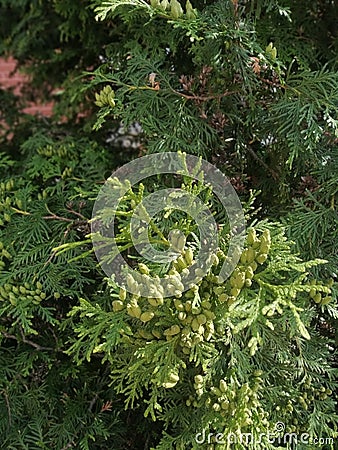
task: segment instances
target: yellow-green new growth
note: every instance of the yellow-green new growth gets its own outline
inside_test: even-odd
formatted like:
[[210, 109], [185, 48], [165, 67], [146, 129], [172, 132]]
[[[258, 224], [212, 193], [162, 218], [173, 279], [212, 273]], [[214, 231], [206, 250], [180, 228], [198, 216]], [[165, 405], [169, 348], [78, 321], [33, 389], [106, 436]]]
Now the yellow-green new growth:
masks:
[[197, 16], [196, 10], [193, 8], [191, 3], [190, 0], [187, 0], [185, 8], [186, 8], [186, 18], [190, 20], [192, 20], [196, 18]]
[[176, 0], [171, 0], [170, 3], [170, 8], [171, 16], [175, 19], [177, 19], [183, 16], [183, 10], [181, 4]]
[[115, 107], [113, 106], [115, 106], [115, 99], [114, 101], [115, 94], [111, 87], [112, 86], [107, 85], [99, 92], [101, 93], [95, 93], [95, 97], [96, 99], [95, 104], [100, 107], [107, 106]]

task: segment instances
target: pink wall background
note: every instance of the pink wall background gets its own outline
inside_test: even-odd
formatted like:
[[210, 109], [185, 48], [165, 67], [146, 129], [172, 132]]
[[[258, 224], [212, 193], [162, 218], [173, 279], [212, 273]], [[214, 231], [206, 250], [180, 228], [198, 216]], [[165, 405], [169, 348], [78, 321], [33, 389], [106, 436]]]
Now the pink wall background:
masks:
[[[14, 93], [19, 94], [22, 85], [28, 78], [18, 72], [14, 73], [16, 74], [11, 73], [15, 70], [15, 61], [12, 57], [7, 59], [0, 59], [0, 88], [7, 88], [14, 87]], [[39, 114], [45, 116], [50, 116], [52, 113], [52, 103], [43, 104], [37, 103], [32, 103], [23, 111], [30, 114]]]

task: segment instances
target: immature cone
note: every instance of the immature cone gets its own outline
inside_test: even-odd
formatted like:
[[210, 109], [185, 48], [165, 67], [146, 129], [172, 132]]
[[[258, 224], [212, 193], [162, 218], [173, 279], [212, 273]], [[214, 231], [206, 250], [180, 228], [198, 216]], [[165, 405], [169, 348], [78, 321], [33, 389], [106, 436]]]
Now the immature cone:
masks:
[[186, 262], [189, 267], [192, 264], [193, 260], [193, 250], [191, 248], [187, 248], [189, 249], [186, 249], [184, 255], [184, 259]]
[[184, 248], [186, 242], [186, 238], [185, 237], [180, 230], [174, 229], [176, 230], [172, 230], [170, 234], [171, 245], [174, 251], [182, 252]]
[[249, 246], [253, 245], [256, 240], [256, 232], [254, 228], [250, 228], [248, 231], [247, 240], [247, 242]]
[[171, 0], [170, 2], [170, 6], [171, 16], [175, 19], [177, 19], [183, 16], [183, 10], [181, 4], [176, 0]]
[[120, 300], [116, 300], [112, 302], [112, 306], [115, 313], [116, 312], [120, 311], [124, 309], [124, 305], [122, 301]]
[[142, 263], [138, 263], [138, 268], [139, 266], [140, 273], [148, 275], [150, 274], [150, 270], [149, 269], [146, 265], [147, 264]]
[[169, 7], [169, 1], [167, 0], [162, 0], [160, 4], [160, 8], [164, 11], [166, 11]]
[[179, 377], [177, 373], [175, 372], [171, 372], [169, 375], [168, 380], [161, 385], [166, 388], [171, 388], [175, 386], [179, 380]]
[[142, 313], [140, 317], [140, 320], [145, 323], [151, 320], [154, 316], [155, 315], [154, 312], [150, 311], [149, 311]]
[[174, 325], [169, 328], [165, 330], [163, 334], [166, 336], [173, 336], [179, 333], [180, 331], [180, 327], [178, 325]]
[[198, 385], [202, 385], [203, 383], [203, 379], [202, 375], [196, 375], [194, 378], [195, 384]]
[[196, 12], [193, 8], [191, 3], [190, 0], [187, 0], [186, 5], [186, 17], [191, 20], [196, 18], [197, 16]]

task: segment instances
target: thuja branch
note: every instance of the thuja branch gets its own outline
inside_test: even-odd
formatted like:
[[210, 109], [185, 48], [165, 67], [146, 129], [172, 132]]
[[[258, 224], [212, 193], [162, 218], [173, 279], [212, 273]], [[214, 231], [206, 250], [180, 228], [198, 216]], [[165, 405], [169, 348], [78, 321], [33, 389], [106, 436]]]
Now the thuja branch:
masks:
[[[203, 95], [187, 94], [180, 92], [176, 90], [166, 81], [167, 88], [161, 88], [159, 81], [152, 86], [142, 85], [144, 86], [135, 86], [124, 83], [119, 80], [115, 79], [111, 79], [100, 74], [101, 81], [115, 84], [117, 86], [123, 87], [130, 91], [151, 91], [160, 92], [164, 93], [171, 92], [180, 97], [182, 97], [188, 100], [201, 101], [203, 102], [211, 100], [219, 100], [223, 98], [228, 96], [237, 94], [239, 91], [226, 91], [222, 93], [218, 94]], [[86, 73], [89, 75], [96, 75], [98, 74]]]
[[[206, 96], [191, 94], [191, 95], [180, 92], [170, 87], [169, 90], [177, 96], [182, 97], [188, 100], [202, 101], [203, 102], [211, 100], [221, 100], [219, 99], [232, 95], [239, 93], [236, 91], [227, 91], [219, 94], [209, 95], [204, 95]], [[159, 92], [167, 92], [168, 90], [166, 89], [162, 89], [157, 86], [153, 87], [149, 86], [133, 86], [125, 85], [130, 91], [137, 90], [149, 90]]]
[[[44, 216], [42, 216], [43, 219], [48, 220], [57, 220], [66, 222], [78, 225], [79, 224], [83, 224], [88, 222], [88, 219], [80, 213], [77, 212], [73, 210], [69, 209], [69, 212], [77, 216], [83, 220], [76, 219], [76, 220], [61, 216], [56, 214], [52, 212], [46, 207], [48, 211], [51, 214]], [[32, 216], [33, 214], [27, 211], [24, 211], [12, 206], [11, 209], [15, 212], [19, 214], [28, 216]]]
[[74, 220], [60, 216], [59, 216], [55, 214], [52, 214], [48, 216], [43, 216], [43, 219], [48, 220], [52, 219], [53, 220], [58, 220], [67, 222], [72, 223], [74, 222]]
[[17, 337], [2, 330], [0, 332], [5, 338], [14, 340], [18, 342], [18, 343], [21, 342], [25, 344], [27, 344], [39, 351], [55, 351], [55, 349], [51, 347], [48, 347], [42, 346], [28, 339], [22, 334], [22, 340], [21, 340]]
[[239, 93], [236, 91], [227, 91], [223, 93], [220, 94], [208, 95], [205, 96], [195, 95], [194, 94], [190, 95], [179, 92], [173, 89], [171, 89], [173, 93], [174, 93], [179, 96], [185, 98], [189, 100], [195, 100], [205, 102], [205, 101], [214, 100], [219, 100], [222, 98]]

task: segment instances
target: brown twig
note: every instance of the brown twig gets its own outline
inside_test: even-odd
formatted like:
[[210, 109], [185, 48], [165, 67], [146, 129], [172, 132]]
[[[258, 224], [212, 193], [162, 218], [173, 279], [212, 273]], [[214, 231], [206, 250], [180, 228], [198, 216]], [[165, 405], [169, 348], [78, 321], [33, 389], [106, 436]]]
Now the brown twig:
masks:
[[[73, 223], [74, 221], [75, 220], [71, 219], [65, 217], [59, 216], [53, 213], [47, 208], [50, 213], [50, 215], [41, 217], [46, 220], [57, 220], [64, 221], [69, 223]], [[29, 212], [20, 210], [18, 208], [12, 207], [10, 208], [17, 213], [24, 215], [33, 215]], [[69, 210], [69, 212], [73, 213], [86, 222], [88, 221], [88, 219], [80, 213], [77, 212], [72, 210]]]
[[[41, 351], [52, 351], [56, 350], [54, 348], [41, 346], [38, 344], [28, 339], [23, 335], [23, 331], [21, 329], [22, 341], [22, 342], [31, 346], [35, 348], [36, 350]], [[0, 332], [5, 338], [14, 340], [18, 342], [20, 342], [20, 340], [15, 336], [4, 331], [0, 331]]]
[[73, 219], [69, 219], [64, 217], [53, 214], [49, 216], [43, 216], [43, 219], [50, 220], [48, 219], [55, 220], [59, 220], [67, 222], [71, 222], [71, 223], [75, 221]]
[[247, 147], [247, 148], [249, 152], [253, 157], [257, 161], [270, 173], [275, 180], [277, 180], [279, 177], [278, 173], [276, 172], [267, 165], [253, 150], [249, 144]]
[[228, 91], [224, 93], [216, 95], [203, 96], [191, 95], [185, 94], [172, 89], [172, 90], [175, 94], [185, 98], [189, 100], [208, 101], [209, 100], [220, 99], [224, 97], [232, 95], [237, 93], [237, 91]]
[[0, 391], [2, 392], [4, 396], [7, 409], [8, 413], [8, 428], [10, 428], [12, 423], [12, 418], [10, 405], [7, 392], [4, 390]]
[[[50, 210], [47, 205], [45, 205], [47, 210], [50, 214], [49, 216], [43, 216], [43, 219], [51, 219], [65, 221], [71, 223], [75, 222], [73, 221], [75, 220], [71, 219], [61, 216], [59, 216], [55, 214], [51, 211]], [[74, 213], [72, 214], [76, 215], [86, 222], [89, 220], [81, 214], [82, 213], [77, 212], [70, 208], [67, 208], [69, 212]]]
[[75, 209], [69, 208], [67, 208], [68, 211], [73, 214], [82, 219], [82, 220], [87, 222], [88, 220], [84, 215], [79, 212], [74, 210]]
[[88, 410], [91, 412], [98, 398], [98, 394], [96, 393], [92, 400], [91, 400], [89, 405]]

